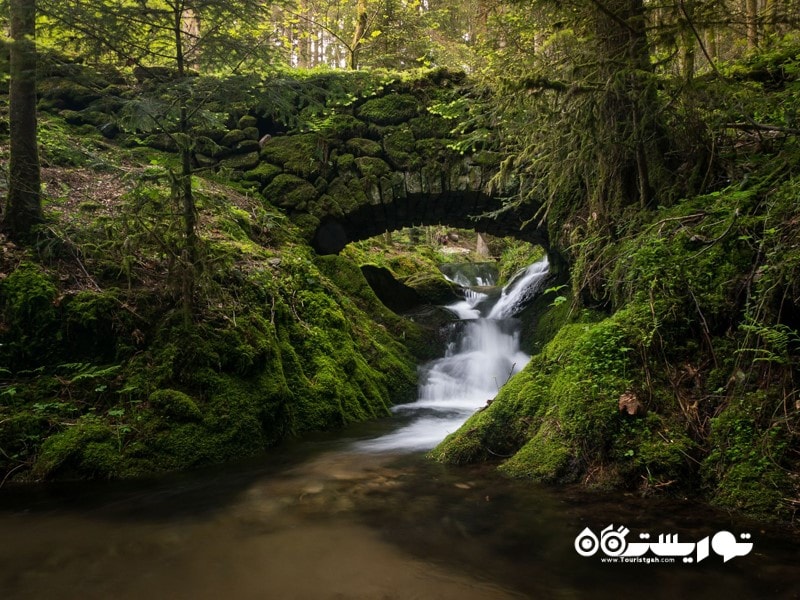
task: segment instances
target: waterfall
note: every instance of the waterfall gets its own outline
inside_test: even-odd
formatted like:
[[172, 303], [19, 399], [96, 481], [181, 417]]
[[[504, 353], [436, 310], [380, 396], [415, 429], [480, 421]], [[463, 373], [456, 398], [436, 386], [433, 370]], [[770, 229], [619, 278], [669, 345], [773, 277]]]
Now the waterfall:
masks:
[[494, 306], [489, 306], [487, 294], [466, 288], [465, 300], [446, 306], [461, 319], [452, 325], [445, 356], [419, 367], [419, 393], [416, 402], [394, 406], [393, 411], [408, 422], [392, 433], [357, 444], [358, 449], [370, 451], [426, 450], [432, 448], [448, 434], [454, 431], [473, 413], [496, 395], [503, 384], [526, 365], [530, 357], [520, 350], [519, 341], [521, 324], [514, 316], [539, 290], [548, 273], [548, 264], [546, 258], [527, 268], [506, 286]]
[[512, 280], [503, 290], [500, 298], [487, 316], [491, 319], [504, 319], [512, 316], [518, 312], [522, 306], [538, 292], [548, 273], [549, 264], [546, 257], [529, 266], [520, 273], [515, 276]]

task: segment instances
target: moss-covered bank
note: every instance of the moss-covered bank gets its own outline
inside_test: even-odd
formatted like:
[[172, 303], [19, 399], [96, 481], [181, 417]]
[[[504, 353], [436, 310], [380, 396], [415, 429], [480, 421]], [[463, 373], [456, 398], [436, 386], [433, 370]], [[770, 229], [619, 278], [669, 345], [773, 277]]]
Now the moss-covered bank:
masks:
[[[296, 227], [267, 202], [219, 180], [194, 178], [200, 225], [193, 313], [187, 321], [181, 294], [182, 263], [180, 224], [175, 222], [170, 173], [173, 157], [151, 149], [126, 149], [45, 114], [44, 155], [47, 223], [35, 244], [23, 249], [2, 238], [0, 271], [0, 481], [63, 478], [109, 478], [139, 476], [258, 453], [290, 436], [387, 415], [391, 404], [414, 399], [417, 353], [427, 355], [426, 331], [389, 311], [378, 301], [356, 264], [343, 257], [318, 257], [301, 238]], [[69, 160], [55, 153], [70, 150]]]
[[[623, 242], [603, 250], [608, 265], [607, 304], [591, 310], [579, 308], [577, 302], [562, 299], [542, 318], [558, 331], [524, 370], [504, 387], [490, 406], [475, 415], [432, 453], [437, 460], [456, 463], [500, 460], [500, 470], [510, 475], [548, 482], [579, 482], [592, 486], [634, 488], [644, 493], [667, 492], [698, 495], [719, 505], [768, 518], [791, 519], [800, 498], [800, 410], [797, 394], [800, 307], [797, 284], [800, 279], [800, 239], [798, 235], [800, 180], [771, 165], [760, 178], [656, 212]], [[580, 265], [575, 265], [573, 278], [581, 278]]]

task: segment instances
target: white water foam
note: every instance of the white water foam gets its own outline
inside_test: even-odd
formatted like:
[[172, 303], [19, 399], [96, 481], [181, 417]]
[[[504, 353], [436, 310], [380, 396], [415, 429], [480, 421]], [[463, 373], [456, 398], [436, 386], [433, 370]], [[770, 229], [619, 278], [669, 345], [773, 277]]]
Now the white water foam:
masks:
[[505, 382], [524, 367], [531, 358], [519, 348], [520, 323], [512, 317], [538, 290], [547, 275], [547, 260], [543, 259], [528, 268], [504, 289], [501, 297], [485, 318], [481, 314], [481, 306], [487, 298], [486, 294], [466, 289], [465, 300], [446, 307], [463, 321], [455, 326], [445, 356], [420, 367], [419, 395], [416, 402], [395, 406], [393, 411], [399, 415], [412, 418], [411, 422], [395, 431], [382, 437], [357, 443], [356, 449], [373, 452], [426, 450], [432, 448], [461, 425], [468, 417], [494, 397]]

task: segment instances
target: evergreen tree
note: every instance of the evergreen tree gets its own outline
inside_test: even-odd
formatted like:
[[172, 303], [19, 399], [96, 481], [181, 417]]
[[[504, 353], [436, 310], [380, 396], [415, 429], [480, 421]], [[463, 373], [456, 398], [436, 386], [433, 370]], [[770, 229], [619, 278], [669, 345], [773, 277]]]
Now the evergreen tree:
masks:
[[9, 186], [6, 210], [3, 219], [3, 227], [14, 240], [25, 240], [30, 236], [33, 226], [42, 222], [40, 167], [37, 144], [36, 86], [36, 57], [35, 34], [36, 0], [9, 0], [11, 45], [10, 50], [10, 81], [9, 92], [10, 114], [10, 141]]
[[[172, 199], [180, 212], [183, 224], [183, 244], [179, 251], [181, 278], [180, 286], [185, 319], [188, 323], [193, 318], [195, 285], [200, 264], [198, 259], [197, 208], [192, 186], [192, 121], [202, 110], [205, 99], [195, 94], [193, 69], [201, 69], [208, 73], [232, 72], [246, 65], [256, 65], [265, 58], [264, 50], [267, 39], [262, 28], [262, 3], [257, 0], [247, 0], [231, 3], [220, 0], [142, 0], [138, 2], [124, 1], [88, 6], [81, 0], [54, 0], [47, 14], [62, 26], [81, 33], [80, 43], [85, 47], [114, 54], [126, 63], [136, 65], [136, 72], [159, 83], [153, 97], [144, 94], [131, 103], [129, 114], [151, 122], [146, 127], [156, 128], [170, 137], [180, 154], [180, 170], [173, 172]], [[153, 69], [160, 65], [167, 69]]]

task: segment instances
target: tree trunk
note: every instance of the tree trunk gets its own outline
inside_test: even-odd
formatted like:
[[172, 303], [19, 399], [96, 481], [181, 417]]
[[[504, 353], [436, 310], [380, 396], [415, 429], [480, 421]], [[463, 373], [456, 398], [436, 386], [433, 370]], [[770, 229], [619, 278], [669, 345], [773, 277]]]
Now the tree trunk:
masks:
[[680, 34], [681, 56], [681, 64], [684, 78], [687, 83], [691, 82], [694, 76], [695, 68], [695, 57], [696, 41], [694, 33], [694, 1], [688, 0], [681, 4], [686, 21], [682, 26]]
[[605, 181], [600, 181], [594, 208], [598, 214], [617, 214], [621, 208], [638, 199], [640, 206], [650, 206], [654, 193], [651, 181], [652, 167], [647, 161], [654, 153], [647, 152], [647, 145], [658, 139], [657, 121], [653, 113], [656, 105], [654, 91], [643, 74], [651, 70], [643, 0], [610, 0], [602, 4], [596, 4], [595, 25], [603, 59], [606, 64], [608, 86], [603, 100], [601, 121], [609, 127], [604, 135], [608, 143], [597, 158], [601, 165]]
[[748, 45], [751, 49], [757, 47], [759, 42], [758, 18], [759, 4], [759, 0], [746, 0], [747, 37]]
[[[188, 326], [193, 319], [194, 309], [195, 274], [197, 262], [197, 247], [196, 224], [197, 217], [196, 206], [192, 188], [192, 180], [191, 149], [188, 144], [189, 134], [189, 124], [187, 102], [183, 96], [180, 101], [179, 121], [181, 168], [175, 192], [183, 213], [184, 229], [184, 246], [181, 253], [182, 270], [181, 275], [181, 294], [185, 322]], [[184, 78], [186, 70], [182, 28], [184, 12], [181, 6], [175, 13], [175, 55], [179, 81]]]
[[10, 83], [9, 92], [10, 114], [10, 141], [9, 186], [6, 210], [3, 221], [3, 227], [13, 239], [24, 240], [28, 238], [33, 226], [43, 221], [40, 190], [41, 184], [37, 142], [35, 26], [36, 0], [10, 0], [10, 32], [12, 40], [10, 51]]
[[368, 17], [366, 0], [358, 0], [356, 10], [356, 26], [350, 48], [348, 66], [349, 69], [354, 70], [358, 69], [358, 58], [360, 51], [362, 40], [366, 34]]

